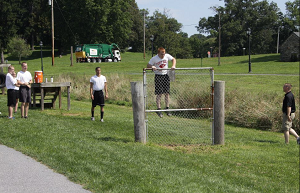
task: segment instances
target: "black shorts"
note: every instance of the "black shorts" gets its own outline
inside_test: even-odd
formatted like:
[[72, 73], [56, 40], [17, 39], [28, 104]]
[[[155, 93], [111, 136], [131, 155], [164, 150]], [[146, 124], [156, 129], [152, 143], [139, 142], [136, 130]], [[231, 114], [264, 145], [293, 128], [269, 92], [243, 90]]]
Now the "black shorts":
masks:
[[16, 93], [14, 89], [8, 89], [7, 92], [7, 106], [14, 107], [15, 107], [16, 103]]
[[92, 106], [95, 107], [98, 105], [101, 106], [105, 106], [104, 101], [104, 95], [102, 90], [98, 91], [94, 91], [94, 100], [92, 100]]
[[166, 75], [155, 75], [155, 95], [162, 94], [169, 94], [170, 88], [170, 79], [168, 75], [169, 74], [164, 74]]
[[20, 97], [20, 91], [19, 90], [15, 90], [16, 95], [16, 99], [19, 99]]
[[25, 86], [21, 86], [19, 89], [20, 95], [19, 101], [21, 102], [30, 103], [31, 103], [31, 89], [29, 87]]

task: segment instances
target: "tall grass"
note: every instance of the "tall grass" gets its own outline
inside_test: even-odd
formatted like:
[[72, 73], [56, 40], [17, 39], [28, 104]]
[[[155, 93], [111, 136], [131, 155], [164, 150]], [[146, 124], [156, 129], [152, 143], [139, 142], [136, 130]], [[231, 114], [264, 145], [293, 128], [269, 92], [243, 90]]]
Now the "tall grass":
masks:
[[[113, 73], [111, 74], [105, 75], [107, 80], [109, 98], [109, 102], [113, 103], [122, 104], [126, 104], [131, 101], [130, 84], [130, 79], [129, 77], [122, 74]], [[71, 82], [72, 87], [71, 88], [72, 97], [76, 100], [86, 100], [90, 99], [90, 83], [89, 83], [91, 76], [87, 75], [84, 75], [78, 76], [78, 74], [72, 73], [68, 73], [64, 74], [60, 74], [57, 78], [57, 82]], [[67, 89], [65, 88], [64, 88], [63, 92]]]
[[[266, 89], [264, 92], [250, 91], [246, 91], [244, 87], [238, 87], [234, 89], [230, 88], [226, 89], [225, 98], [225, 122], [239, 126], [253, 128], [258, 128], [264, 130], [281, 131], [281, 118], [282, 120], [281, 106], [284, 93], [271, 91]], [[190, 83], [182, 82], [180, 87], [171, 87], [170, 106], [174, 108], [209, 107], [211, 106], [211, 98], [209, 88], [200, 85], [198, 90]], [[128, 75], [121, 73], [111, 73], [106, 76], [107, 80], [109, 97], [108, 103], [123, 105], [131, 105], [130, 83], [131, 79]], [[90, 100], [89, 87], [90, 76], [86, 75], [78, 76], [78, 74], [70, 73], [66, 74], [62, 74], [58, 76], [58, 81], [67, 82], [71, 82], [72, 86], [72, 91], [71, 89], [72, 97], [76, 100]], [[294, 121], [294, 127], [297, 132], [300, 132], [299, 123], [300, 123], [298, 113], [296, 113], [296, 117]], [[198, 114], [205, 117], [211, 116], [210, 112], [202, 113]], [[299, 104], [299, 98], [295, 96], [296, 104]], [[297, 88], [292, 92], [297, 93], [299, 89]], [[297, 105], [297, 112], [299, 108]]]

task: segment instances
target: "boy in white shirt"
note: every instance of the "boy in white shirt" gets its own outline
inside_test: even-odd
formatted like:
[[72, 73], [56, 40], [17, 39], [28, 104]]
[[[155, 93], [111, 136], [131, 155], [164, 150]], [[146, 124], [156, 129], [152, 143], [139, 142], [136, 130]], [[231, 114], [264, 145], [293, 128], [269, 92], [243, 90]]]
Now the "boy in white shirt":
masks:
[[[17, 113], [19, 99], [20, 95], [19, 94], [19, 85], [17, 84], [16, 83], [15, 87], [14, 91], [15, 89], [16, 99], [16, 103], [14, 113]], [[12, 74], [13, 78], [16, 79], [16, 75], [15, 70]]]
[[7, 98], [8, 114], [9, 114], [8, 117], [10, 119], [14, 119], [13, 114], [13, 108], [15, 107], [16, 103], [16, 94], [14, 88], [15, 90], [15, 85], [17, 84], [17, 80], [13, 78], [12, 73], [14, 73], [14, 68], [12, 65], [8, 67], [8, 72], [6, 76], [6, 82], [7, 94]]
[[[158, 110], [161, 110], [161, 98], [163, 94], [165, 95], [165, 99], [166, 109], [169, 109], [169, 97], [170, 83], [170, 79], [167, 73], [167, 70], [162, 70], [168, 68], [168, 61], [172, 61], [172, 65], [171, 69], [174, 70], [176, 67], [176, 59], [169, 54], [166, 54], [164, 48], [160, 47], [159, 49], [158, 47], [158, 54], [150, 59], [149, 63], [147, 64], [147, 68], [152, 68], [155, 74], [155, 95], [157, 95], [156, 100], [156, 102]], [[162, 118], [163, 116], [161, 112], [157, 112], [158, 116]], [[171, 116], [170, 112], [167, 111], [167, 116]]]
[[100, 67], [96, 67], [95, 72], [96, 70], [96, 75], [92, 76], [90, 80], [90, 93], [92, 101], [91, 116], [91, 120], [93, 121], [95, 120], [94, 115], [94, 110], [97, 105], [99, 105], [101, 110], [101, 117], [100, 121], [103, 122], [104, 110], [104, 106], [105, 106], [104, 102], [104, 98], [103, 89], [105, 90], [105, 96], [106, 100], [108, 97], [107, 84], [106, 77], [102, 75], [101, 74], [101, 69]]
[[17, 81], [20, 86], [20, 91], [19, 89], [20, 95], [20, 99], [19, 99], [22, 104], [21, 105], [21, 118], [28, 118], [28, 115], [29, 105], [31, 102], [31, 88], [30, 84], [32, 83], [32, 77], [30, 72], [28, 71], [27, 70], [27, 64], [26, 62], [22, 62], [22, 71], [18, 72], [17, 75]]

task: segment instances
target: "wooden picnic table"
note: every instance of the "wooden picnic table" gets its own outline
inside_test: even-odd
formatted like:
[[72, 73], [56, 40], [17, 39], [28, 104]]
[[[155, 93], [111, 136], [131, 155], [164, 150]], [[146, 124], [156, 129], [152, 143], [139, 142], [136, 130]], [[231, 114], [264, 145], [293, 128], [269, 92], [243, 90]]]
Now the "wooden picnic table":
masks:
[[[48, 82], [46, 83], [32, 83], [31, 85], [31, 89], [33, 98], [32, 103], [33, 101], [33, 107], [36, 107], [37, 101], [37, 100], [41, 100], [40, 101], [41, 110], [44, 110], [45, 102], [45, 100], [50, 100], [51, 102], [46, 104], [51, 104], [49, 105], [53, 108], [55, 108], [55, 103], [58, 96], [59, 100], [59, 109], [61, 109], [61, 88], [63, 87], [67, 87], [67, 94], [68, 110], [70, 110], [70, 90], [71, 82]], [[40, 96], [40, 99], [37, 99], [37, 96]], [[53, 97], [51, 98], [44, 98], [46, 97]]]

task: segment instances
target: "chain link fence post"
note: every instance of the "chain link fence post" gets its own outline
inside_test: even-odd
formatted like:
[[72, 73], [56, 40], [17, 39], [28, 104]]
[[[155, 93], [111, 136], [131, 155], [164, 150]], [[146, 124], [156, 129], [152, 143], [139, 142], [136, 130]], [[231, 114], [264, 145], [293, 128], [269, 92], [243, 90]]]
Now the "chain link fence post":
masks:
[[131, 82], [131, 91], [132, 97], [133, 115], [134, 123], [135, 141], [137, 142], [146, 143], [146, 136], [145, 117], [144, 102], [143, 83], [141, 82]]
[[225, 82], [223, 81], [214, 81], [214, 108], [213, 113], [214, 123], [214, 145], [224, 145], [225, 142], [224, 137], [224, 130], [225, 114], [224, 110], [225, 110], [224, 104], [225, 98]]

